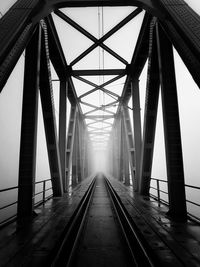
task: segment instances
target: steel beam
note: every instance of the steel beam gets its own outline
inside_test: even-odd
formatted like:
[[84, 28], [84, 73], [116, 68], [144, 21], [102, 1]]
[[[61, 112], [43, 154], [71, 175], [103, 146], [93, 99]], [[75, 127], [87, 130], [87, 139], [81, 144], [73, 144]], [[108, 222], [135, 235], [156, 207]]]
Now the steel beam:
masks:
[[79, 159], [79, 148], [78, 127], [78, 113], [76, 116], [75, 122], [74, 137], [74, 141], [72, 153], [72, 186], [73, 186], [77, 185], [78, 181], [79, 164], [78, 157]]
[[124, 128], [126, 141], [129, 158], [129, 165], [130, 163], [132, 181], [134, 191], [138, 191], [138, 182], [135, 178], [135, 173], [136, 169], [135, 164], [135, 148], [133, 135], [129, 112], [127, 108], [123, 106], [120, 108], [122, 109], [123, 117]]
[[122, 116], [117, 117], [119, 118], [119, 123], [118, 123], [119, 125], [118, 130], [120, 134], [119, 137], [119, 142], [118, 144], [120, 153], [119, 156], [119, 180], [122, 182], [124, 182], [124, 150], [123, 143], [124, 139], [122, 127], [123, 125], [122, 120]]
[[63, 193], [62, 178], [60, 159], [59, 149], [57, 139], [56, 128], [55, 115], [55, 111], [53, 97], [53, 90], [51, 82], [50, 64], [48, 48], [48, 37], [46, 28], [46, 24], [42, 21], [43, 34], [42, 34], [41, 57], [40, 83], [40, 92], [42, 107], [44, 123], [46, 138], [48, 154], [52, 183], [53, 193], [54, 197], [62, 196]]
[[49, 46], [50, 58], [56, 72], [58, 76], [61, 80], [66, 80], [66, 76], [68, 76], [68, 72], [67, 74], [66, 71], [68, 68], [68, 66], [65, 57], [59, 38], [53, 19], [51, 15], [50, 15], [44, 19], [47, 25], [48, 37], [49, 42]]
[[161, 7], [167, 15], [167, 19], [161, 20], [162, 26], [165, 30], [171, 41], [177, 50], [182, 59], [186, 65], [192, 76], [194, 80], [200, 88], [200, 77], [199, 73], [200, 65], [200, 29], [198, 26], [200, 23], [200, 17], [187, 3], [187, 1], [179, 0], [174, 0], [172, 5], [169, 4], [167, 0], [161, 0], [160, 3]]
[[[0, 92], [1, 92], [9, 77], [9, 76], [14, 68], [19, 58], [23, 52], [27, 44], [31, 37], [34, 32], [35, 28], [32, 24], [28, 24], [24, 29], [19, 38], [13, 45], [7, 53], [8, 54], [4, 54], [0, 60]], [[0, 47], [1, 49], [1, 45], [0, 44]]]
[[118, 159], [117, 161], [118, 148], [117, 127], [117, 121], [116, 124], [114, 128], [113, 129], [113, 162], [114, 174], [114, 178], [118, 179], [119, 175], [118, 174]]
[[[122, 162], [123, 174], [123, 178], [125, 185], [130, 185], [129, 167], [129, 149], [127, 145], [126, 136], [125, 134], [124, 123], [121, 124], [122, 140]], [[123, 115], [121, 111], [121, 119], [123, 122]]]
[[67, 119], [67, 97], [68, 85], [68, 81], [62, 80], [64, 81], [60, 81], [60, 93], [59, 112], [59, 149], [60, 153], [61, 169], [62, 173], [63, 189], [67, 188], [66, 187], [66, 135], [67, 127], [66, 123]]
[[77, 111], [77, 107], [75, 106], [71, 106], [70, 118], [69, 122], [67, 138], [67, 142], [66, 159], [66, 177], [67, 181], [66, 182], [66, 186], [64, 189], [65, 193], [68, 190], [70, 177], [71, 168], [72, 160], [73, 149], [75, 136], [75, 126]]
[[141, 155], [141, 147], [142, 143], [141, 132], [141, 122], [140, 105], [139, 86], [139, 80], [134, 80], [132, 75], [131, 87], [132, 95], [133, 116], [133, 130], [134, 134], [135, 154], [135, 178], [137, 181], [137, 186], [138, 184], [137, 190], [139, 190], [140, 179], [140, 175]]
[[159, 75], [158, 57], [157, 50], [157, 46], [154, 26], [154, 22], [152, 22], [150, 32], [149, 53], [149, 57], [147, 77], [146, 93], [145, 108], [144, 116], [143, 133], [142, 151], [141, 162], [141, 176], [140, 193], [145, 196], [149, 196], [150, 185], [153, 156], [155, 135], [157, 115], [158, 103], [160, 82]]
[[117, 117], [116, 128], [116, 178], [120, 181], [122, 181], [121, 171], [120, 169], [121, 155], [121, 151], [122, 153], [121, 148], [121, 121], [120, 116], [118, 119]]
[[[99, 46], [109, 53], [114, 57], [120, 61], [127, 66], [128, 62], [111, 49], [108, 46], [101, 42], [95, 37], [87, 31], [74, 21], [71, 19], [65, 14], [59, 10], [56, 10], [55, 13], [57, 15], [70, 25], [80, 32], [81, 33], [86, 37], [92, 41], [94, 42], [95, 49], [98, 45]], [[71, 64], [71, 66], [77, 63], [77, 60], [75, 59]], [[90, 52], [92, 51], [90, 50], [89, 50]], [[88, 54], [84, 55], [85, 56]], [[74, 63], [75, 61], [76, 63]]]
[[163, 114], [164, 130], [165, 141], [166, 155], [167, 171], [168, 183], [169, 207], [168, 215], [175, 220], [184, 221], [188, 220], [187, 219], [185, 188], [183, 162], [182, 151], [181, 138], [178, 105], [176, 82], [174, 64], [173, 51], [171, 42], [169, 40], [158, 23], [157, 22], [156, 27], [158, 54], [161, 86]]
[[86, 70], [88, 69], [84, 70], [73, 70], [72, 69], [71, 74], [73, 77], [80, 76], [98, 76], [115, 75], [126, 75], [127, 73], [126, 69], [99, 69], [101, 70], [97, 69]]
[[39, 24], [29, 44], [26, 49], [25, 58], [24, 86], [23, 97], [22, 115], [21, 134], [20, 152], [19, 167], [19, 179], [18, 184], [19, 188], [18, 193], [18, 200], [17, 215], [19, 223], [26, 217], [33, 215], [34, 201], [35, 179], [36, 157], [37, 133], [38, 105], [39, 80], [40, 62], [41, 40], [41, 29]]
[[[77, 112], [76, 120], [75, 131], [75, 135], [73, 151], [72, 162], [72, 183], [74, 179], [74, 185], [78, 183], [79, 182], [81, 182], [82, 178], [81, 160], [82, 156], [81, 158], [82, 143], [80, 139], [81, 139], [80, 124], [80, 120], [79, 116], [80, 116], [79, 112]], [[75, 173], [73, 173], [73, 168], [74, 170]]]
[[[98, 40], [86, 50], [74, 60], [72, 61], [70, 65], [72, 66], [74, 65], [91, 52], [97, 47], [107, 40], [110, 36], [111, 36], [135, 17], [143, 10], [139, 8], [138, 8], [135, 10], [125, 18], [121, 21], [114, 27], [102, 37]], [[105, 50], [105, 46], [104, 44], [104, 48]]]
[[112, 119], [116, 116], [112, 115], [98, 115], [100, 116], [96, 115], [84, 115], [84, 118], [95, 120], [98, 122], [99, 119], [105, 120]]

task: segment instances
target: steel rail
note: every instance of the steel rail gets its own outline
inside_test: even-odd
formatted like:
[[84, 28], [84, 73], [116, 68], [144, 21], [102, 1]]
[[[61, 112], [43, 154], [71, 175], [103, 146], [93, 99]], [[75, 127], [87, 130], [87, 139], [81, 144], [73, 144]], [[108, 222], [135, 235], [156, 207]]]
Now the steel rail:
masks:
[[76, 248], [79, 240], [88, 210], [90, 204], [92, 199], [95, 188], [96, 181], [96, 177], [95, 177], [80, 202], [72, 217], [63, 234], [64, 238], [60, 241], [59, 249], [57, 251], [56, 256], [55, 256], [51, 265], [53, 267], [67, 267], [71, 266], [75, 253]]
[[139, 266], [143, 267], [144, 266], [146, 267], [151, 266], [151, 267], [155, 266], [152, 259], [152, 251], [145, 241], [141, 234], [139, 233], [137, 228], [135, 224], [128, 213], [128, 212], [122, 203], [117, 193], [116, 193], [108, 179], [105, 177], [106, 184], [112, 203], [117, 217], [121, 228], [128, 246], [130, 253], [132, 257], [134, 266]]
[[[96, 177], [95, 177], [82, 199], [80, 203], [72, 216], [69, 223], [64, 231], [62, 239], [58, 243], [56, 252], [54, 253], [52, 262], [51, 267], [68, 267], [73, 266], [74, 258], [76, 254], [76, 250], [81, 236], [88, 212], [89, 207], [92, 201], [94, 190], [95, 192]], [[152, 251], [145, 242], [134, 225], [129, 216], [127, 211], [121, 202], [119, 197], [106, 177], [104, 177], [105, 183], [107, 189], [113, 206], [125, 239], [129, 249], [131, 257], [133, 261], [133, 266], [144, 267], [151, 267], [155, 266], [152, 260], [152, 254], [150, 258], [149, 254], [153, 252]]]

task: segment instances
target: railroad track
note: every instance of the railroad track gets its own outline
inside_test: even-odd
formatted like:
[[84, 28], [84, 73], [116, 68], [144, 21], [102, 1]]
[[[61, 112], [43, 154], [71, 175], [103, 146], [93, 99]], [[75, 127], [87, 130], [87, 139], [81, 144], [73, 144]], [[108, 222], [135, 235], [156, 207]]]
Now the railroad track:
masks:
[[[111, 204], [118, 222], [118, 227], [120, 226], [124, 242], [127, 248], [129, 261], [130, 262], [129, 266], [140, 266], [142, 267], [155, 266], [150, 255], [151, 253], [147, 245], [138, 232], [137, 228], [134, 224], [127, 211], [123, 205], [119, 197], [106, 177], [101, 177], [102, 181], [109, 197]], [[58, 249], [55, 257], [51, 266], [54, 267], [66, 267], [76, 266], [75, 260], [77, 260], [77, 251], [79, 246], [80, 240], [82, 235], [85, 230], [85, 225], [87, 222], [88, 213], [97, 187], [100, 178], [97, 175], [93, 180], [84, 196], [83, 197], [78, 207], [73, 215]]]

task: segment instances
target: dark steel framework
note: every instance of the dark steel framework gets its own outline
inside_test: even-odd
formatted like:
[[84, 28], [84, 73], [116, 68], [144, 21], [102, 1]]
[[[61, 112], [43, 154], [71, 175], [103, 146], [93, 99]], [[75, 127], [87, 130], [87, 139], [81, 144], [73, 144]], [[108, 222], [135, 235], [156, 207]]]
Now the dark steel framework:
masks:
[[[116, 178], [130, 184], [129, 171], [131, 174], [134, 190], [145, 196], [149, 196], [152, 163], [159, 92], [161, 87], [167, 168], [169, 199], [169, 214], [173, 219], [186, 220], [186, 212], [183, 165], [179, 119], [173, 54], [172, 45], [175, 47], [191, 74], [195, 82], [200, 86], [200, 30], [198, 26], [200, 22], [199, 16], [182, 0], [162, 0], [158, 1], [142, 0], [123, 1], [119, 0], [98, 1], [94, 0], [18, 0], [0, 20], [0, 89], [2, 90], [6, 82], [21, 54], [26, 48], [25, 61], [24, 92], [23, 101], [20, 154], [19, 177], [18, 218], [20, 219], [33, 214], [33, 201], [35, 174], [37, 127], [38, 93], [40, 92], [51, 175], [54, 196], [60, 196], [68, 190], [70, 177], [72, 174], [72, 183], [76, 184], [89, 175], [91, 171], [90, 154], [91, 145], [89, 140], [87, 128], [100, 121], [105, 122], [108, 127], [112, 126], [112, 132], [109, 145], [110, 161], [110, 171]], [[62, 12], [59, 8], [68, 7], [100, 6], [137, 6], [134, 11], [99, 39], [96, 38]], [[104, 42], [127, 23], [139, 14], [144, 8], [145, 14], [132, 59], [130, 64], [106, 45]], [[93, 44], [68, 65], [55, 27], [51, 12], [52, 12], [92, 41]], [[82, 70], [74, 70], [73, 66], [98, 46], [102, 48], [124, 65], [124, 69]], [[59, 133], [59, 138], [57, 141], [55, 122], [55, 115], [50, 68], [51, 61], [59, 78], [60, 84]], [[139, 77], [148, 59], [145, 113], [142, 138], [141, 134], [141, 127], [139, 93]], [[112, 103], [100, 107], [84, 101], [84, 97], [98, 90], [100, 90], [114, 98]], [[105, 86], [114, 82], [127, 74], [122, 97], [106, 89]], [[78, 97], [71, 77], [93, 86], [92, 90]], [[83, 77], [92, 75], [115, 75], [115, 77], [100, 85], [96, 84]], [[132, 95], [133, 105], [133, 132], [131, 125], [127, 104]], [[69, 126], [66, 125], [66, 113], [67, 97], [71, 104], [71, 112]], [[92, 107], [92, 112], [83, 113], [80, 104]], [[89, 114], [99, 110], [104, 110], [107, 115], [100, 116]], [[118, 109], [116, 114], [109, 111], [109, 107], [118, 104]], [[114, 118], [113, 127], [107, 120]], [[94, 127], [93, 134], [99, 135], [98, 131]], [[85, 119], [89, 119], [93, 121], [86, 125]], [[107, 127], [104, 127], [104, 134], [108, 133]]]

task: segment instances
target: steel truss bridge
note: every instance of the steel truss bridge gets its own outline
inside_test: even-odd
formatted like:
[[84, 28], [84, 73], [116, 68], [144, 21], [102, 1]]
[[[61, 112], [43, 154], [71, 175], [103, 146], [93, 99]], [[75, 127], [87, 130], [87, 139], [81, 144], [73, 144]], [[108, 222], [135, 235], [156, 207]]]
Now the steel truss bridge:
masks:
[[[169, 201], [169, 209], [168, 214], [173, 220], [186, 221], [187, 217], [183, 163], [177, 94], [173, 50], [174, 46], [198, 86], [200, 86], [200, 17], [182, 0], [100, 0], [18, 0], [0, 20], [0, 90], [2, 91], [19, 58], [25, 50], [25, 55], [21, 136], [19, 164], [18, 202], [17, 215], [19, 221], [33, 214], [34, 202], [33, 198], [35, 185], [36, 151], [38, 111], [38, 97], [40, 93], [51, 177], [53, 197], [60, 197], [68, 191], [70, 175], [72, 172], [72, 183], [75, 184], [82, 181], [91, 174], [92, 168], [91, 158], [92, 142], [101, 138], [102, 144], [107, 140], [109, 173], [118, 180], [124, 179], [125, 185], [130, 185], [130, 174], [134, 191], [143, 196], [149, 196], [158, 104], [159, 91], [161, 91], [162, 100]], [[99, 7], [132, 6], [136, 8], [104, 35], [98, 38], [93, 35], [65, 14], [62, 9], [76, 7]], [[109, 47], [104, 42], [130, 21], [139, 15], [142, 11], [145, 12], [135, 48], [130, 63]], [[89, 47], [77, 56], [71, 63], [67, 62], [55, 24], [52, 13], [89, 39], [92, 43]], [[82, 69], [76, 68], [76, 64], [83, 59], [98, 47], [102, 49], [125, 67], [117, 68]], [[146, 62], [148, 62], [144, 121], [142, 137], [141, 124], [139, 89], [139, 79]], [[55, 109], [53, 95], [50, 61], [56, 72], [60, 86], [59, 119], [59, 128], [57, 137], [55, 122]], [[110, 103], [99, 105], [84, 100], [85, 97], [99, 90], [113, 99]], [[105, 87], [126, 76], [121, 96]], [[73, 78], [93, 88], [78, 97]], [[109, 77], [100, 84], [90, 81], [91, 76]], [[132, 96], [132, 104], [133, 128], [131, 124], [130, 114], [127, 105]], [[71, 106], [69, 125], [67, 125], [67, 98], [70, 102]], [[90, 111], [83, 113], [82, 105], [89, 107]], [[100, 130], [94, 126], [100, 122], [104, 125]], [[109, 109], [114, 106], [118, 107], [115, 113]]]

